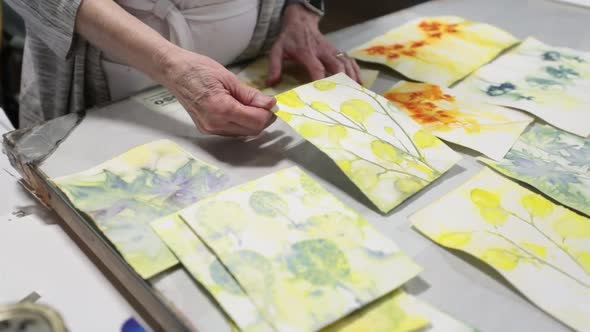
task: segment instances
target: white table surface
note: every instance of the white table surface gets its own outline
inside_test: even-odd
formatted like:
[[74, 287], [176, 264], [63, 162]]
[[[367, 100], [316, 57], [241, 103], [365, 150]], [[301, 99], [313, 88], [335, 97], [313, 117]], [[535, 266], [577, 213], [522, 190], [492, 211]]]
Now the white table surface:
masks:
[[[43, 165], [42, 169], [50, 176], [61, 176], [86, 169], [111, 158], [135, 146], [157, 139], [168, 138], [178, 143], [198, 158], [216, 164], [230, 174], [232, 184], [242, 183], [294, 165], [301, 167], [342, 200], [358, 211], [393, 240], [426, 270], [405, 286], [409, 292], [482, 331], [562, 331], [568, 329], [529, 302], [489, 267], [470, 257], [446, 250], [432, 243], [410, 227], [408, 216], [456, 187], [484, 167], [475, 161], [472, 154], [453, 145], [464, 154], [464, 159], [434, 184], [416, 195], [386, 216], [379, 214], [328, 158], [293, 132], [286, 124], [278, 121], [257, 139], [247, 142], [207, 137], [196, 133], [190, 119], [181, 108], [173, 105], [164, 108], [148, 110], [136, 100], [126, 100], [89, 114], [60, 147]], [[440, 15], [457, 15], [473, 20], [487, 22], [508, 30], [519, 38], [533, 36], [547, 43], [590, 51], [590, 34], [584, 32], [590, 17], [590, 10], [550, 0], [437, 0], [333, 33], [330, 38], [340, 49], [346, 50], [407, 21], [421, 16]], [[168, 290], [176, 303], [183, 303], [185, 314], [203, 331], [221, 331], [222, 320], [205, 297], [197, 290], [185, 291], [190, 284], [183, 275], [173, 275], [162, 279], [152, 281], [156, 288]], [[379, 67], [382, 71], [373, 89], [381, 93], [400, 78], [387, 68]], [[96, 149], [88, 149], [88, 146], [101, 146]]]
[[[40, 297], [36, 302], [49, 305], [60, 313], [70, 331], [86, 331], [95, 332], [120, 331], [125, 321], [132, 317], [141, 321], [133, 309], [78, 246], [58, 224], [58, 217], [41, 205], [18, 183], [19, 175], [10, 165], [6, 155], [0, 153], [0, 267], [0, 305], [16, 303], [35, 291]], [[0, 108], [0, 136], [13, 128]]]

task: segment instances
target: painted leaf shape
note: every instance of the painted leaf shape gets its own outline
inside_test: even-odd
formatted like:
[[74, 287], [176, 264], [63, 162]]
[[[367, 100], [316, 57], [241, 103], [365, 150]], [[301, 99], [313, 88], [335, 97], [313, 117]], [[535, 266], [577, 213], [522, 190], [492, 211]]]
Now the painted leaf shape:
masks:
[[314, 101], [310, 104], [313, 109], [320, 112], [324, 112], [331, 111], [332, 109], [327, 103], [320, 101]]
[[344, 173], [348, 174], [351, 172], [352, 168], [352, 162], [349, 160], [339, 160], [341, 161], [337, 161], [336, 163], [338, 166]]
[[479, 188], [473, 188], [470, 193], [470, 197], [473, 203], [480, 207], [485, 207], [492, 208], [500, 206], [500, 196], [493, 192]]
[[314, 239], [301, 241], [296, 243], [291, 246], [291, 253], [287, 258], [287, 265], [289, 270], [297, 277], [305, 280], [315, 285], [336, 285], [344, 278], [348, 276], [350, 272], [350, 267], [347, 258], [337, 246], [329, 240], [323, 239]]
[[457, 249], [463, 247], [471, 241], [472, 235], [470, 232], [451, 232], [449, 233], [442, 233], [436, 237], [436, 242], [437, 242], [444, 246]]
[[501, 207], [496, 208], [480, 207], [479, 209], [481, 217], [487, 222], [493, 225], [499, 226], [506, 222], [509, 216], [509, 213]]
[[521, 200], [521, 204], [523, 205], [530, 215], [537, 217], [545, 217], [553, 212], [554, 206], [550, 201], [536, 194], [529, 194], [524, 196]]
[[292, 108], [300, 108], [305, 106], [305, 104], [300, 98], [298, 94], [293, 90], [288, 91], [280, 94], [276, 96], [277, 102], [280, 104], [285, 105]]
[[235, 280], [219, 260], [215, 259], [209, 266], [209, 273], [214, 281], [220, 286], [227, 291], [233, 294], [242, 294], [243, 292], [240, 287]]
[[289, 122], [292, 120], [293, 116], [293, 114], [288, 112], [279, 110], [275, 114], [284, 121], [288, 123]]
[[564, 238], [583, 238], [590, 237], [590, 220], [579, 215], [572, 213], [567, 213], [562, 217], [555, 222], [553, 226], [553, 229]]
[[490, 248], [485, 251], [480, 257], [482, 260], [496, 268], [503, 270], [512, 270], [518, 266], [519, 261], [519, 257], [514, 253], [509, 250], [501, 248]]
[[255, 290], [262, 293], [270, 289], [274, 282], [274, 275], [272, 263], [262, 255], [254, 251], [248, 250], [242, 250], [233, 253], [222, 262], [227, 266], [227, 268], [246, 289]]
[[385, 132], [386, 132], [391, 135], [394, 136], [395, 136], [395, 132], [393, 128], [389, 126], [385, 126], [384, 128]]
[[383, 160], [388, 161], [394, 163], [399, 163], [404, 159], [400, 155], [397, 148], [389, 144], [379, 140], [375, 140], [371, 142], [371, 150], [375, 156]]
[[332, 142], [337, 143], [341, 140], [347, 137], [349, 133], [348, 132], [347, 128], [341, 125], [335, 125], [328, 128], [328, 136]]
[[367, 102], [363, 100], [359, 99], [350, 99], [342, 103], [340, 107], [340, 111], [355, 121], [362, 123], [375, 111], [373, 107]]
[[196, 211], [195, 220], [218, 220], [214, 228], [208, 228], [207, 231], [212, 233], [210, 235], [216, 234], [220, 234], [219, 235], [234, 231], [242, 226], [241, 220], [243, 220], [245, 213], [239, 203], [229, 201], [216, 200], [210, 201], [204, 204]]
[[589, 252], [583, 251], [585, 252], [580, 252], [576, 253], [575, 257], [578, 262], [586, 272], [586, 273], [590, 275], [590, 252]]
[[419, 130], [414, 133], [414, 134], [412, 139], [418, 148], [424, 149], [425, 148], [433, 147], [439, 144], [440, 142], [435, 136], [430, 133], [423, 130]]
[[325, 125], [317, 122], [309, 121], [305, 121], [299, 128], [299, 132], [304, 138], [309, 139], [315, 138], [324, 135], [326, 132], [328, 127]]
[[409, 168], [412, 168], [422, 173], [427, 175], [429, 177], [434, 177], [434, 173], [432, 169], [427, 166], [423, 164], [412, 161], [405, 162]]
[[322, 79], [324, 80], [320, 80], [313, 83], [313, 86], [317, 89], [321, 91], [326, 91], [334, 89], [336, 87], [336, 83], [332, 81], [327, 79]]
[[547, 248], [544, 246], [537, 244], [529, 242], [520, 242], [521, 246], [525, 248], [530, 252], [542, 258], [546, 258], [547, 254]]
[[254, 211], [258, 214], [265, 216], [271, 217], [275, 217], [281, 215], [287, 215], [288, 211], [288, 203], [284, 200], [278, 195], [272, 192], [268, 191], [257, 191], [251, 194], [249, 201], [249, 204]]
[[351, 178], [355, 184], [357, 184], [360, 188], [369, 189], [373, 187], [377, 184], [379, 180], [377, 176], [373, 170], [369, 168], [363, 167], [359, 167], [361, 168], [357, 169], [351, 174]]
[[408, 194], [414, 193], [418, 191], [423, 187], [421, 183], [415, 180], [409, 179], [401, 178], [395, 181], [395, 187], [401, 192]]

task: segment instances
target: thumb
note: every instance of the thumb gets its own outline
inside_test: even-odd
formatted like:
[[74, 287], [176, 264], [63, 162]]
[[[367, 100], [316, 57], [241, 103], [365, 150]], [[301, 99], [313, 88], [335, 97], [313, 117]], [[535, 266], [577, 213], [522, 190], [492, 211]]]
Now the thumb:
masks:
[[245, 105], [264, 109], [269, 110], [273, 108], [276, 103], [276, 99], [273, 97], [264, 95], [263, 93], [258, 90], [243, 83], [236, 79], [232, 83], [233, 87], [229, 90], [231, 91], [233, 97], [241, 103]]

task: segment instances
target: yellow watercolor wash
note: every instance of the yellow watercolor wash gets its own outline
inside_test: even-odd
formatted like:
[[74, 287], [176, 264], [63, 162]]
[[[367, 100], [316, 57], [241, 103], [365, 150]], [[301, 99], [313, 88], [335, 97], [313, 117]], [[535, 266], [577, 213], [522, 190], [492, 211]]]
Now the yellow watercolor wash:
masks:
[[216, 257], [201, 241], [184, 222], [177, 213], [156, 220], [150, 223], [151, 228], [166, 244], [186, 269], [216, 300], [221, 307], [229, 316], [240, 331], [257, 332], [270, 332], [274, 330], [260, 315], [255, 305], [242, 290], [233, 277], [223, 266]]
[[409, 313], [405, 310], [403, 302], [408, 295], [400, 291], [396, 291], [369, 305], [363, 309], [356, 312], [328, 327], [321, 330], [321, 332], [363, 332], [367, 331], [380, 332], [402, 332], [415, 331], [428, 325], [429, 321], [422, 315]]
[[374, 204], [381, 212], [388, 212], [404, 200], [426, 186], [440, 176], [459, 160], [460, 156], [430, 133], [420, 129], [417, 124], [384, 98], [369, 90], [365, 89], [342, 73], [331, 77], [296, 88], [277, 96], [277, 116], [286, 122], [302, 136], [328, 155]]
[[530, 215], [537, 217], [544, 217], [552, 213], [553, 209], [553, 203], [539, 195], [535, 194], [531, 194], [523, 197], [521, 201], [522, 205], [526, 208]]
[[180, 147], [169, 140], [159, 140], [132, 149], [110, 160], [85, 171], [64, 177], [52, 179], [59, 189], [64, 192], [74, 207], [89, 217], [112, 243], [131, 267], [142, 277], [147, 279], [179, 263], [175, 257], [149, 227], [148, 223], [165, 215], [175, 212], [220, 189], [224, 186], [227, 179], [220, 170], [194, 158]]
[[529, 242], [521, 242], [520, 244], [531, 252], [540, 257], [545, 258], [547, 257], [547, 248], [544, 246]]
[[467, 232], [450, 232], [448, 233], [442, 233], [436, 237], [435, 241], [447, 247], [457, 249], [465, 245], [470, 242], [472, 237], [471, 233]]
[[421, 126], [424, 130], [444, 140], [451, 142], [476, 150], [494, 159], [499, 160], [507, 153], [533, 119], [524, 113], [499, 106], [492, 105], [463, 96], [450, 89], [431, 84], [401, 81], [382, 94]]
[[449, 16], [441, 16], [416, 19], [390, 31], [348, 52], [352, 57], [365, 61], [383, 64], [414, 80], [448, 86], [480, 67], [494, 58], [503, 50], [519, 41], [507, 32], [487, 24], [472, 22], [459, 17]]
[[499, 269], [504, 270], [512, 270], [516, 268], [519, 262], [519, 258], [517, 254], [509, 250], [501, 248], [489, 248], [479, 257], [487, 263]]
[[[391, 292], [421, 270], [411, 259], [401, 252], [393, 242], [379, 233], [357, 213], [339, 201], [298, 168], [294, 167], [280, 171], [205, 199], [187, 209], [180, 212], [181, 217], [207, 245], [228, 270], [247, 295], [255, 304], [262, 317], [278, 331], [309, 331], [321, 329]], [[230, 206], [234, 212], [231, 217], [223, 216]], [[283, 183], [292, 184], [288, 190], [283, 190]], [[416, 320], [407, 319], [408, 323]]]
[[[271, 87], [267, 86], [266, 82], [269, 65], [268, 58], [260, 58], [250, 64], [240, 72], [237, 76], [239, 80], [246, 84], [262, 91], [264, 94], [273, 96], [295, 88], [300, 85], [307, 83], [311, 81], [305, 69], [292, 62], [287, 62], [283, 64], [281, 80], [277, 85]], [[361, 69], [360, 73], [362, 85], [367, 88], [371, 87], [377, 79], [379, 72], [376, 70]], [[328, 82], [320, 82], [317, 88], [326, 91], [334, 87]]]
[[552, 202], [509, 180], [489, 169], [485, 168], [466, 182], [429, 206], [410, 217], [413, 226], [423, 234], [443, 246], [463, 251], [482, 260], [494, 268], [525, 296], [541, 308], [575, 330], [589, 330], [590, 301], [590, 219]]

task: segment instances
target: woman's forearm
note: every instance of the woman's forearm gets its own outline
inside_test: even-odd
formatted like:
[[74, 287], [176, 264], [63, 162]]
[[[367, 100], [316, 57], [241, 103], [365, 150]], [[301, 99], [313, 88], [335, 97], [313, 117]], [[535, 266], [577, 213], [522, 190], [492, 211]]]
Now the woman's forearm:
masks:
[[127, 12], [112, 0], [83, 0], [78, 11], [75, 28], [76, 32], [92, 44], [118, 61], [133, 67], [145, 73], [157, 81], [161, 80], [166, 62], [165, 57], [174, 52], [177, 47], [151, 28]]

